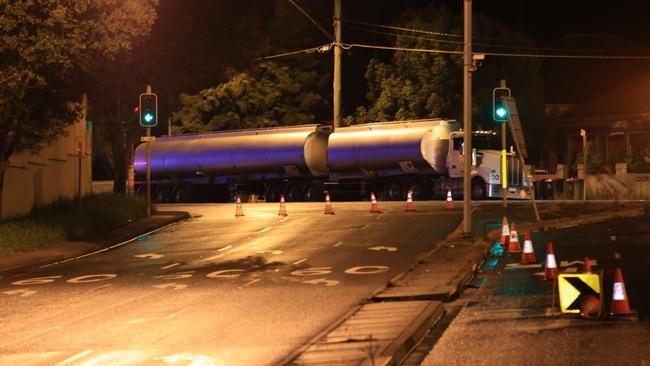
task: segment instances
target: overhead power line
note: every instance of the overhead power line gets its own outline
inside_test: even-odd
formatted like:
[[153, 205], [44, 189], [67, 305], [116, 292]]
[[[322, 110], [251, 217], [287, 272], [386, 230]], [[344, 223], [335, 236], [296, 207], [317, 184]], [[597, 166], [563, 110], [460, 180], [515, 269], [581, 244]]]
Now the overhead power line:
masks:
[[[500, 57], [542, 58], [551, 59], [583, 59], [606, 60], [650, 60], [650, 55], [606, 55], [552, 54], [516, 53], [489, 52], [472, 52], [475, 54], [479, 53], [487, 56]], [[440, 54], [446, 54], [459, 55], [464, 53], [461, 51], [424, 48], [415, 48], [375, 45], [357, 43], [342, 43], [341, 47], [345, 49], [357, 48], [374, 49], [409, 52], [414, 52]], [[258, 58], [258, 60], [263, 59], [270, 59], [293, 55], [303, 53], [311, 53], [316, 52], [323, 53], [329, 51], [334, 44], [333, 43], [315, 47]]]
[[305, 17], [309, 19], [309, 21], [313, 23], [322, 33], [326, 35], [329, 40], [334, 41], [335, 39], [333, 35], [328, 32], [319, 24], [304, 10], [292, 0], [288, 0], [291, 4], [299, 10]]
[[[557, 48], [522, 46], [515, 45], [493, 44], [473, 42], [474, 46], [518, 49], [550, 51], [605, 52], [638, 51], [643, 50], [638, 48], [634, 49], [600, 49], [578, 48]], [[369, 27], [380, 28], [405, 32], [424, 34], [430, 35], [451, 37], [462, 38], [463, 36], [458, 34], [430, 31], [419, 29], [369, 23], [350, 20], [343, 20], [344, 22], [354, 24], [361, 25]], [[381, 34], [397, 37], [401, 37], [415, 39], [431, 40], [436, 42], [447, 43], [462, 44], [462, 41], [456, 41], [446, 40], [438, 38], [411, 36], [404, 34], [389, 32], [384, 32], [368, 29], [347, 26], [348, 28], [365, 32]], [[479, 39], [497, 41], [512, 41], [507, 39], [490, 37], [478, 37], [474, 36], [473, 39]]]

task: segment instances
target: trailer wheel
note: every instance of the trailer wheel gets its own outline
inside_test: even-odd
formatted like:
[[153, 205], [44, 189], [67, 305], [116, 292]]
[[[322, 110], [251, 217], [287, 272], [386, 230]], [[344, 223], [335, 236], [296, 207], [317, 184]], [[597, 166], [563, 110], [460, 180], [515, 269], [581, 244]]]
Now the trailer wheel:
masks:
[[279, 202], [280, 200], [281, 195], [284, 194], [285, 188], [285, 184], [280, 182], [276, 182], [271, 185], [268, 189], [266, 196], [266, 202]]
[[302, 184], [298, 183], [292, 183], [287, 186], [284, 193], [285, 199], [286, 201], [291, 202], [297, 202], [302, 201], [303, 197], [303, 188]]
[[395, 180], [389, 180], [384, 186], [384, 199], [390, 201], [396, 201], [404, 199], [404, 187], [402, 182], [394, 179]]
[[192, 191], [190, 186], [188, 185], [180, 185], [182, 186], [177, 186], [173, 193], [173, 202], [178, 203], [187, 203], [192, 202]]
[[304, 201], [309, 202], [318, 202], [322, 201], [324, 196], [324, 192], [322, 188], [319, 184], [312, 182], [305, 185], [303, 193]]
[[170, 187], [160, 186], [158, 188], [153, 195], [152, 200], [157, 203], [169, 203], [171, 200], [171, 196]]
[[485, 182], [480, 178], [474, 178], [472, 181], [472, 199], [475, 200], [485, 200], [487, 195], [486, 186]]
[[413, 200], [421, 200], [426, 198], [426, 194], [423, 191], [423, 185], [419, 182], [411, 182], [407, 185], [406, 192], [407, 194], [410, 190], [412, 192], [412, 196]]

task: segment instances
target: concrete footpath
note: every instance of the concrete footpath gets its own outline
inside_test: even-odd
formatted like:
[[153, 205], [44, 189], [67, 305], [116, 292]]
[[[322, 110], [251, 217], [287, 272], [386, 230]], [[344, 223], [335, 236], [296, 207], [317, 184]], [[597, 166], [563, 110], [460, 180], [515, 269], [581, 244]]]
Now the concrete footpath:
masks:
[[596, 204], [571, 204], [540, 204], [543, 222], [535, 222], [533, 213], [529, 205], [513, 205], [505, 211], [500, 205], [489, 205], [474, 210], [473, 231], [476, 237], [472, 239], [462, 238], [458, 230], [445, 241], [437, 244], [432, 250], [419, 258], [410, 268], [393, 278], [387, 286], [379, 290], [365, 302], [330, 327], [291, 357], [285, 364], [299, 365], [398, 365], [407, 361], [411, 353], [445, 316], [449, 303], [457, 299], [479, 270], [488, 256], [489, 251], [497, 240], [502, 217], [505, 213], [520, 225], [548, 229], [558, 226], [568, 226], [608, 220], [614, 217], [633, 217], [644, 213], [643, 207], [637, 204], [620, 204], [616, 203]]
[[189, 213], [185, 212], [162, 211], [154, 213], [150, 216], [136, 221], [116, 229], [94, 242], [86, 242], [74, 241], [54, 243], [29, 252], [14, 254], [0, 257], [0, 275], [5, 276], [38, 268], [92, 253], [98, 251], [125, 244], [135, 239], [139, 236], [156, 230], [173, 223], [190, 217]]

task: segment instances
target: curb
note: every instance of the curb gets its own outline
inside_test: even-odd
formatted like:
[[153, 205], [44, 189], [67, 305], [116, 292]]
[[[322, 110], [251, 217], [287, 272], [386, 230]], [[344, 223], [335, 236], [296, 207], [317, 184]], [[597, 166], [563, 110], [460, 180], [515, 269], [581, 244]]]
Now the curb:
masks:
[[[140, 228], [130, 231], [129, 234], [117, 235], [110, 240], [104, 240], [97, 243], [88, 243], [88, 248], [74, 250], [72, 249], [56, 255], [34, 259], [6, 268], [0, 268], [0, 274], [7, 276], [15, 275], [22, 272], [27, 273], [78, 259], [119, 247], [135, 240], [139, 237], [143, 235], [152, 233], [172, 224], [191, 217], [188, 212], [170, 212], [169, 213], [170, 218], [154, 223], [144, 225]], [[115, 230], [125, 230], [125, 226]]]

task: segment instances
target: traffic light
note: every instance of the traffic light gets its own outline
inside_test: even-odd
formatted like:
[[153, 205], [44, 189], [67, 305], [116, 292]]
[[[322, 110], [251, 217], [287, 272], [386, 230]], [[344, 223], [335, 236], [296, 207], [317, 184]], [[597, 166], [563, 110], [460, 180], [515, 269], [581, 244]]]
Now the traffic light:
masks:
[[499, 87], [493, 89], [493, 119], [498, 122], [504, 122], [508, 120], [509, 115], [509, 111], [505, 103], [503, 102], [502, 97], [510, 97], [511, 93], [510, 89], [505, 87]]
[[152, 127], [156, 126], [158, 121], [157, 108], [157, 95], [152, 93], [142, 93], [139, 98], [139, 106], [138, 108], [140, 116], [140, 125], [144, 127]]

